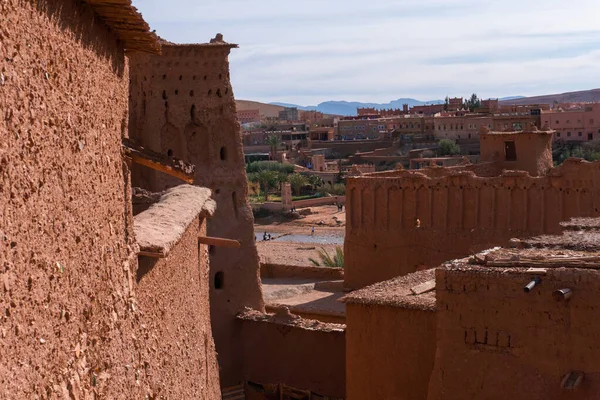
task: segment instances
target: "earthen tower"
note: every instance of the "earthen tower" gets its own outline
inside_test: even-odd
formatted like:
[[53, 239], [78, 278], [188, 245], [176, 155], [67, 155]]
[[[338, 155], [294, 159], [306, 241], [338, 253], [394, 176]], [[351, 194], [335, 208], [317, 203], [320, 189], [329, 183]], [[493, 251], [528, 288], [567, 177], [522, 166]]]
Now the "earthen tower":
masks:
[[[240, 368], [241, 336], [234, 317], [246, 307], [264, 311], [260, 286], [258, 257], [254, 241], [253, 216], [247, 201], [247, 182], [244, 166], [240, 126], [236, 119], [236, 108], [230, 80], [228, 56], [231, 49], [238, 46], [223, 42], [221, 34], [208, 44], [177, 45], [163, 42], [162, 55], [136, 55], [131, 57], [130, 112], [130, 129], [132, 138], [151, 150], [188, 161], [196, 165], [196, 174], [194, 184], [211, 188], [218, 207], [213, 219], [208, 223], [208, 235], [238, 240], [243, 246], [239, 249], [210, 248], [210, 286], [211, 318], [222, 378], [221, 383], [225, 386], [239, 384]], [[167, 176], [162, 176], [152, 171], [133, 168], [132, 184], [154, 191], [161, 191], [180, 183]]]

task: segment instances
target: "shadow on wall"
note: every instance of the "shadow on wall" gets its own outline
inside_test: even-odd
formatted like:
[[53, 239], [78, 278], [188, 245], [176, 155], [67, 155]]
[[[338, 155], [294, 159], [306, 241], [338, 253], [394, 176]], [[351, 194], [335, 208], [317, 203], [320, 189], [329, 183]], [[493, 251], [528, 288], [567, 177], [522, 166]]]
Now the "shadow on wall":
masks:
[[[125, 65], [125, 60], [124, 55], [117, 43], [109, 43], [103, 38], [111, 33], [104, 23], [98, 19], [92, 9], [88, 6], [75, 1], [64, 1], [58, 2], [45, 0], [41, 0], [30, 3], [40, 11], [47, 14], [47, 16], [64, 30], [68, 30], [72, 32], [75, 40], [85, 48], [90, 50], [102, 58], [110, 63], [114, 73], [120, 78], [124, 77]], [[82, 22], [91, 20], [95, 21], [90, 24]], [[60, 48], [54, 49], [54, 51], [61, 52]], [[103, 34], [99, 34], [99, 30], [103, 30]], [[82, 17], [90, 15], [85, 19]]]

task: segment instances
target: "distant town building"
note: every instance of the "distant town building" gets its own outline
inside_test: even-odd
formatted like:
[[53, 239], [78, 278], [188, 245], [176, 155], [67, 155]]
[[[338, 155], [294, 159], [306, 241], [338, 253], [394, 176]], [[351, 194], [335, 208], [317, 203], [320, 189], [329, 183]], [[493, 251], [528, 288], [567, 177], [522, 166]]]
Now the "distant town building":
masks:
[[314, 110], [310, 110], [306, 111], [299, 111], [300, 118], [299, 119], [304, 122], [311, 123], [311, 124], [316, 122], [324, 118], [324, 114], [321, 112]]
[[287, 107], [283, 109], [285, 110], [280, 111], [279, 114], [279, 119], [282, 123], [283, 121], [292, 122], [299, 121], [299, 113], [297, 108], [295, 107]]
[[252, 110], [238, 110], [237, 113], [237, 119], [240, 124], [242, 124], [260, 122], [261, 120], [260, 110], [259, 109], [256, 109]]
[[576, 141], [588, 141], [596, 139], [600, 139], [600, 103], [590, 103], [580, 105], [577, 107], [572, 106], [566, 110], [561, 107], [551, 110], [542, 110], [541, 115], [541, 123], [542, 127], [547, 127], [555, 131], [553, 140]]

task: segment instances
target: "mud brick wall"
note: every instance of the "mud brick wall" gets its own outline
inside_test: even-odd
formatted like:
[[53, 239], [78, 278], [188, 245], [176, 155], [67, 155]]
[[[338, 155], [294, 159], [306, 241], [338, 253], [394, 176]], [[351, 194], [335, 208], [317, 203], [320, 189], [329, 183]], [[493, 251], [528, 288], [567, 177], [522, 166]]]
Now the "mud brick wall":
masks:
[[0, 366], [0, 398], [87, 398], [93, 394], [103, 398], [143, 398], [147, 393], [147, 385], [141, 374], [137, 386], [138, 352], [131, 336], [138, 335], [127, 277], [136, 266], [127, 264], [131, 216], [126, 170], [121, 157], [121, 137], [127, 132], [128, 76], [123, 49], [106, 25], [96, 17], [90, 8], [77, 1], [39, 1], [7, 0], [0, 4]]
[[208, 246], [198, 244], [198, 236], [206, 236], [206, 220], [198, 217], [190, 226], [182, 238], [165, 259], [140, 257], [136, 289], [139, 306], [144, 312], [139, 320], [149, 331], [145, 338], [145, 345], [141, 350], [141, 356], [144, 361], [144, 371], [152, 392], [157, 398], [190, 399], [220, 399], [219, 374], [211, 328], [209, 300], [209, 289]]
[[[248, 307], [264, 311], [259, 276], [259, 260], [254, 242], [253, 217], [247, 198], [247, 186], [240, 128], [236, 118], [235, 102], [230, 81], [228, 55], [233, 46], [226, 44], [172, 45], [163, 45], [163, 56], [136, 55], [131, 57], [131, 69], [130, 132], [132, 137], [152, 150], [183, 159], [196, 165], [195, 184], [212, 189], [217, 203], [217, 212], [208, 222], [208, 235], [239, 240], [243, 244], [240, 249], [210, 248], [210, 285], [212, 327], [221, 371], [221, 384], [226, 387], [241, 383], [241, 353], [242, 338], [235, 324], [235, 315]], [[133, 185], [156, 191], [182, 183], [153, 171], [133, 166], [132, 177]], [[214, 284], [217, 274], [223, 277], [222, 284], [218, 289]]]
[[[480, 134], [481, 161], [492, 161], [497, 162], [500, 169], [519, 170], [527, 171], [530, 175], [535, 176], [544, 175], [553, 167], [552, 154], [552, 140], [553, 134], [550, 132], [539, 131], [534, 133], [521, 132], [517, 133], [501, 133], [497, 132]], [[506, 142], [514, 142], [515, 147], [516, 161], [505, 161], [506, 154], [505, 145]]]
[[435, 310], [420, 310], [378, 305], [368, 305], [348, 303], [346, 307], [346, 317], [347, 323], [346, 340], [347, 400], [376, 399], [417, 400], [426, 400], [436, 349]]
[[244, 379], [263, 384], [275, 384], [282, 383], [288, 386], [303, 390], [307, 390], [320, 395], [336, 398], [345, 398], [345, 326], [303, 319], [282, 321], [280, 318], [257, 313], [249, 315], [245, 314], [237, 321], [242, 333], [247, 340], [240, 358], [244, 360]]
[[360, 288], [370, 284], [413, 272], [420, 268], [432, 268], [448, 260], [464, 257], [493, 246], [504, 245], [513, 237], [524, 237], [544, 233], [556, 233], [560, 231], [559, 222], [574, 217], [590, 217], [600, 215], [600, 162], [590, 163], [576, 159], [570, 159], [559, 167], [550, 170], [547, 176], [533, 177], [524, 172], [508, 171], [497, 177], [480, 177], [471, 172], [440, 168], [431, 171], [415, 172], [403, 171], [381, 175], [376, 174], [347, 179], [345, 257], [345, 285], [351, 288]]
[[[550, 269], [546, 275], [541, 276], [543, 282], [528, 293], [524, 293], [523, 287], [534, 277], [519, 270], [454, 268], [436, 270], [437, 292], [437, 353], [429, 391], [429, 400], [486, 398], [491, 399], [590, 399], [600, 396], [600, 374], [597, 361], [600, 356], [599, 330], [596, 314], [600, 301], [597, 295], [600, 288], [597, 271], [576, 269]], [[569, 392], [560, 389], [563, 376], [573, 371], [585, 372], [585, 378], [580, 388]], [[569, 301], [555, 301], [551, 292], [562, 288], [572, 288], [573, 295]]]

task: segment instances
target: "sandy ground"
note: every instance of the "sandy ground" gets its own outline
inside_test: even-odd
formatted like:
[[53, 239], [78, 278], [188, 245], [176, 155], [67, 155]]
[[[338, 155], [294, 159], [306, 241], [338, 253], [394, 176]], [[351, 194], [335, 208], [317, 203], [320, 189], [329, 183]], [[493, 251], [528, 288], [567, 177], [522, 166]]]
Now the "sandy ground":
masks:
[[257, 242], [257, 247], [261, 263], [294, 265], [297, 266], [306, 266], [313, 265], [308, 258], [313, 258], [319, 261], [318, 250], [324, 248], [331, 256], [335, 251], [335, 245], [325, 245], [304, 243], [300, 244], [299, 243]]
[[[343, 236], [345, 232], [345, 210], [339, 213], [336, 206], [321, 206], [309, 208], [313, 214], [298, 220], [285, 221], [277, 220], [272, 217], [257, 219], [255, 223], [255, 232], [260, 236], [265, 231], [274, 236], [285, 234], [310, 235], [313, 226], [315, 229], [315, 236]], [[336, 245], [331, 244], [299, 243], [267, 241], [269, 242], [257, 241], [257, 246], [261, 263], [271, 263], [303, 266], [312, 265], [308, 259], [313, 258], [319, 261], [318, 250], [322, 248], [332, 255], [334, 254]]]

